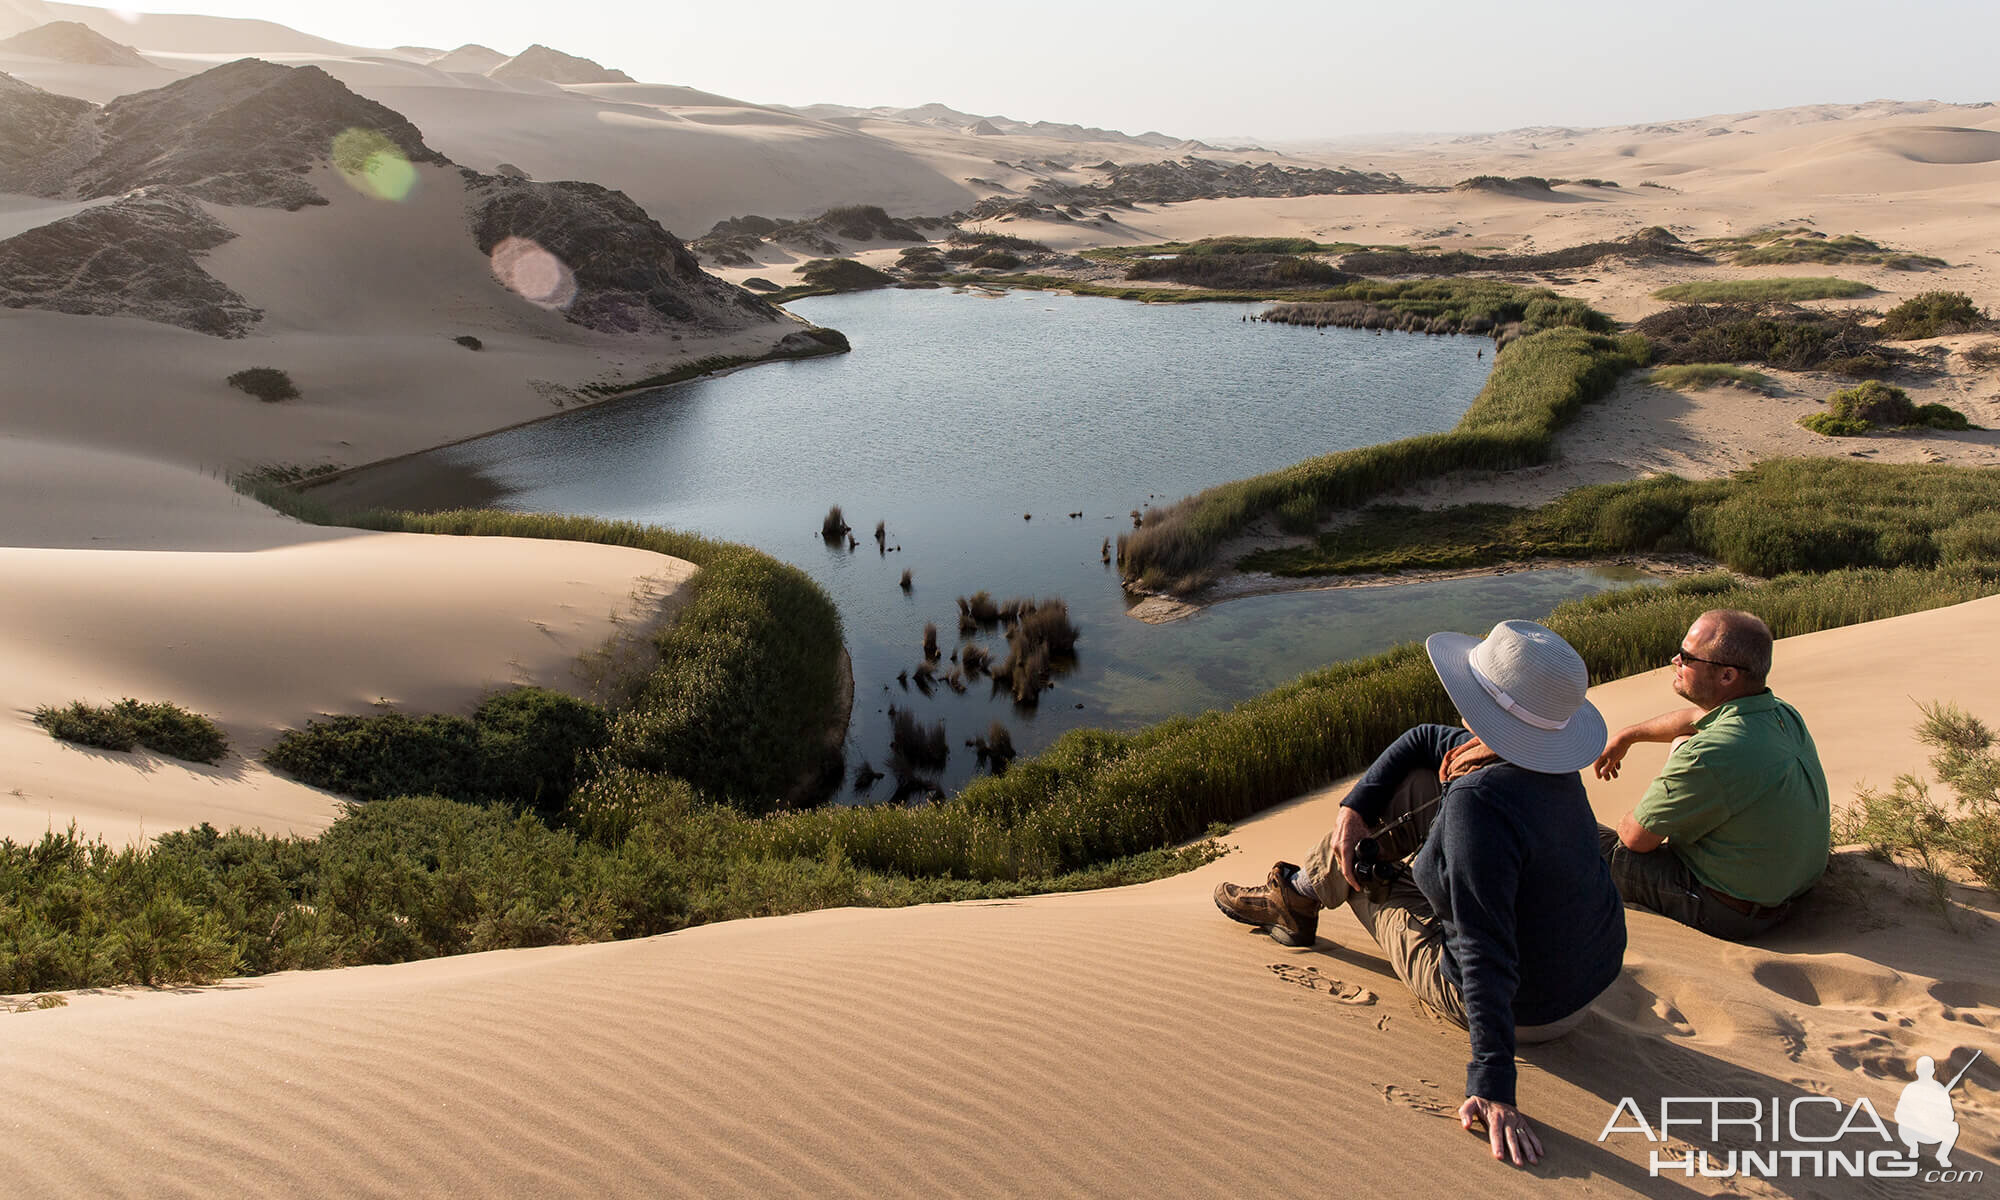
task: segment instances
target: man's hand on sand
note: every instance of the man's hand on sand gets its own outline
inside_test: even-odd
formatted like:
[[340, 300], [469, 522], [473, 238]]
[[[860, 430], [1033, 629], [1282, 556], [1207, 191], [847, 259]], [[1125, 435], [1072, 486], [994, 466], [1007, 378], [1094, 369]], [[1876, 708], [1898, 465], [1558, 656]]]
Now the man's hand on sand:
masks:
[[1338, 854], [1337, 862], [1340, 870], [1349, 887], [1357, 891], [1363, 889], [1354, 872], [1354, 852], [1356, 845], [1370, 834], [1367, 822], [1356, 809], [1343, 806], [1338, 811], [1335, 829], [1335, 841]]
[[1447, 785], [1459, 778], [1481, 768], [1501, 761], [1501, 757], [1476, 736], [1448, 751], [1439, 769], [1439, 782]]
[[1537, 1163], [1544, 1152], [1542, 1145], [1524, 1116], [1514, 1106], [1474, 1096], [1467, 1098], [1458, 1113], [1463, 1128], [1469, 1131], [1478, 1123], [1486, 1125], [1493, 1157], [1520, 1166]]

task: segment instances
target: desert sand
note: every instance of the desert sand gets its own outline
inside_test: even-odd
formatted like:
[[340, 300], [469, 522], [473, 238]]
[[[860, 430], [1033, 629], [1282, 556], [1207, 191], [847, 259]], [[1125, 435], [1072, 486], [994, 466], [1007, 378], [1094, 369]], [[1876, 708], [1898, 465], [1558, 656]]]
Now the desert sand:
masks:
[[[1451, 1118], [1461, 1093], [1465, 1035], [1421, 1014], [1349, 914], [1330, 915], [1313, 950], [1289, 950], [1216, 914], [1207, 895], [1217, 880], [1260, 877], [1273, 858], [1303, 855], [1329, 824], [1345, 783], [1242, 823], [1224, 860], [1179, 878], [1091, 893], [884, 911], [844, 909], [702, 927], [654, 939], [232, 981], [208, 989], [71, 995], [68, 1007], [0, 1017], [0, 1067], [20, 1101], [0, 1117], [0, 1194], [181, 1194], [1194, 1195], [1269, 1194], [1334, 1182], [1345, 1195], [1398, 1195], [1435, 1171], [1483, 1194], [1695, 1195], [1709, 1189], [1648, 1175], [1649, 1143], [1632, 1133], [1597, 1139], [1625, 1095], [1655, 1114], [1661, 1095], [1865, 1098], [1887, 1115], [1918, 1054], [1957, 1064], [1986, 1050], [1958, 1094], [1958, 1167], [2000, 1171], [2000, 1039], [2000, 913], [1987, 893], [1960, 890], [1962, 932], [1917, 906], [1896, 870], [1846, 858], [1786, 927], [1757, 946], [1731, 946], [1633, 910], [1625, 973], [1570, 1038], [1523, 1052], [1521, 1099], [1550, 1152], [1538, 1168], [1505, 1168]], [[1782, 641], [1772, 682], [1811, 721], [1836, 796], [1922, 766], [1905, 695], [2000, 710], [2000, 682], [1982, 666], [2000, 652], [2000, 599]], [[1672, 700], [1660, 671], [1594, 689], [1613, 724], [1653, 714]], [[1599, 816], [1616, 819], [1665, 752], [1635, 749], [1620, 782], [1591, 785]], [[1902, 1195], [1893, 1185], [1813, 1180], [1720, 1186], [1747, 1194]]]
[[[1017, 901], [745, 920], [639, 941], [229, 981], [210, 988], [70, 994], [66, 1007], [0, 1016], [0, 1072], [15, 1099], [0, 1118], [0, 1194], [468, 1194], [1203, 1195], [1299, 1191], [1400, 1196], [1440, 1175], [1498, 1194], [1772, 1194], [1765, 1184], [1650, 1178], [1642, 1138], [1598, 1138], [1620, 1096], [1866, 1097], [1886, 1114], [1920, 1053], [1956, 1064], [1985, 1051], [1959, 1093], [1960, 1164], [2000, 1178], [2000, 910], [1988, 892], [1960, 888], [1958, 929], [1921, 907], [1897, 869], [1848, 857], [1787, 928], [1756, 946], [1729, 946], [1637, 912], [1624, 975], [1573, 1037], [1525, 1052], [1521, 1099], [1552, 1153], [1531, 1172], [1498, 1167], [1454, 1119], [1466, 1042], [1417, 1011], [1351, 917], [1334, 916], [1314, 950], [1287, 950], [1216, 915], [1208, 890], [1305, 852], [1329, 823], [1344, 783], [1242, 823], [1220, 863], [1141, 887]], [[360, 465], [560, 411], [589, 383], [632, 379], [708, 353], [755, 354], [785, 330], [679, 344], [592, 334], [497, 293], [440, 170], [421, 168], [417, 191], [394, 207], [319, 178], [331, 205], [296, 213], [210, 207], [237, 235], [203, 264], [267, 314], [251, 337], [231, 342], [137, 319], [0, 311], [0, 838], [67, 827], [122, 843], [201, 821], [309, 834], [338, 816], [338, 799], [266, 772], [253, 757], [279, 731], [328, 712], [466, 710], [492, 688], [524, 681], [588, 692], [578, 659], [661, 618], [688, 564], [606, 547], [367, 534], [299, 525], [235, 495], [219, 477], [268, 465]], [[1288, 161], [1388, 170], [1441, 186], [1478, 173], [1611, 178], [1624, 186], [1530, 198], [1458, 192], [1208, 201], [1143, 207], [1105, 223], [992, 222], [1063, 249], [1234, 233], [1532, 251], [1621, 236], [1654, 224], [1689, 239], [1797, 223], [1946, 258], [1947, 269], [1629, 265], [1533, 278], [1631, 320], [1659, 308], [1654, 290], [1685, 279], [1837, 274], [1879, 289], [1851, 305], [1876, 309], [1940, 286], [2000, 308], [1991, 196], [2000, 181], [2000, 110], [1889, 102], [1706, 117], [1641, 128], [1545, 130], [1303, 150]], [[155, 65], [113, 68], [0, 56], [0, 72], [97, 103], [244, 55], [317, 66], [414, 119], [431, 145], [479, 171], [510, 161], [539, 179], [582, 178], [625, 189], [683, 238], [740, 212], [794, 217], [844, 201], [932, 215], [1038, 177], [1000, 159], [1137, 160], [1136, 149], [966, 134], [870, 119], [822, 122], [669, 84], [513, 85], [255, 22], [145, 17], [9, 0], [0, 34], [54, 17], [89, 20]], [[1813, 724], [1837, 800], [1923, 766], [1913, 700], [1943, 699], [2000, 718], [2000, 598], [1783, 642], [1773, 683]], [[1897, 435], [1836, 444], [1794, 424], [1836, 381], [1788, 374], [1774, 398], [1724, 389], [1686, 396], [1631, 381], [1574, 427], [1548, 469], [1433, 488], [1417, 500], [1541, 499], [1567, 486], [1660, 471], [1713, 476], [1778, 453], [1992, 465], [1994, 433]], [[245, 755], [213, 769], [60, 746], [28, 721], [37, 704], [170, 698], [217, 716]], [[1965, 336], [1918, 345], [1941, 369], [1912, 392], [2000, 427], [2000, 376], [1967, 367]], [[1671, 699], [1658, 671], [1595, 689], [1614, 724], [1658, 712]], [[305, 397], [266, 407], [220, 384], [229, 370], [282, 360]], [[1599, 817], [1616, 819], [1663, 753], [1636, 750], [1621, 782], [1591, 785]], [[76, 204], [0, 195], [0, 237], [72, 214]], [[1895, 1185], [1803, 1180], [1776, 1193], [1901, 1196]], [[724, 277], [789, 279], [802, 257], [776, 250]]]

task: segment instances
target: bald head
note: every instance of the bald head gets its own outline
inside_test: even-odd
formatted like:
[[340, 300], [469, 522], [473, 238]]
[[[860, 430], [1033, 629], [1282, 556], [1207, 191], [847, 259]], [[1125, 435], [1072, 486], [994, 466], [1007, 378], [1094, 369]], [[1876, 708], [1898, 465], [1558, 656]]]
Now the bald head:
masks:
[[1714, 659], [1736, 665], [1745, 676], [1751, 691], [1760, 690], [1765, 684], [1771, 666], [1773, 637], [1765, 622], [1753, 614], [1739, 610], [1709, 610], [1696, 619], [1696, 630], [1706, 625], [1704, 641], [1712, 648]]

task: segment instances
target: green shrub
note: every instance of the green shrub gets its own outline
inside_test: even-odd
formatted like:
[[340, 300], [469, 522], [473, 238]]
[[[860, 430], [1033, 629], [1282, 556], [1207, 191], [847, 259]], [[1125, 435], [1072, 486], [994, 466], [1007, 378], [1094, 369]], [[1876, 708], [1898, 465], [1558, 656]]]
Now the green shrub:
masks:
[[465, 718], [441, 714], [412, 717], [395, 712], [369, 717], [341, 714], [282, 735], [266, 753], [264, 761], [306, 783], [366, 802], [404, 794], [474, 795], [478, 770], [478, 739], [476, 726]]
[[1893, 340], [1917, 340], [1984, 329], [1987, 324], [1986, 315], [1962, 292], [1932, 291], [1919, 294], [1895, 306], [1884, 317], [1880, 327], [1881, 336]]
[[455, 343], [469, 350], [478, 351], [483, 349], [483, 343], [481, 339], [472, 335], [461, 335], [452, 339]]
[[287, 373], [279, 369], [267, 367], [257, 367], [238, 371], [227, 377], [227, 384], [268, 403], [278, 402], [297, 398], [301, 395]]
[[1909, 425], [1951, 431], [1963, 431], [1974, 427], [1963, 413], [1939, 403], [1926, 403], [1915, 407], [1912, 411]]
[[366, 802], [397, 795], [436, 795], [469, 802], [496, 801], [559, 814], [581, 775], [585, 761], [608, 742], [608, 720], [603, 710], [588, 702], [541, 688], [519, 688], [487, 698], [469, 719], [443, 714], [418, 716], [390, 713], [369, 717], [341, 715], [284, 734], [266, 754], [266, 761], [306, 783]]
[[1852, 388], [1833, 393], [1827, 400], [1828, 411], [1836, 417], [1853, 419], [1877, 426], [1899, 426], [1908, 424], [1914, 410], [1907, 393], [1903, 389], [1871, 380]]
[[608, 741], [608, 718], [601, 707], [567, 695], [541, 688], [523, 687], [489, 696], [473, 713], [479, 744], [479, 791], [485, 797], [533, 807], [548, 813], [559, 813], [582, 775], [585, 761]]
[[228, 738], [210, 718], [167, 702], [143, 703], [127, 697], [113, 706], [113, 713], [131, 723], [138, 745], [167, 756], [183, 760], [212, 764], [220, 761], [228, 751]]
[[1957, 804], [1948, 807], [1931, 800], [1927, 784], [1913, 774], [1900, 775], [1888, 796], [1865, 788], [1853, 806], [1835, 822], [1835, 840], [1840, 843], [1864, 843], [1875, 856], [1889, 860], [1898, 856], [1914, 859], [1913, 869], [1941, 913], [1950, 913], [1951, 887], [1944, 868], [1954, 863], [1967, 867], [1988, 889], [2000, 888], [2000, 760], [1992, 731], [1981, 721], [1950, 703], [1919, 704], [1923, 719], [1918, 728], [1919, 740], [1934, 751], [1929, 763], [1939, 779], [1952, 790]]
[[1022, 259], [1010, 252], [1003, 250], [987, 250], [971, 260], [969, 265], [975, 268], [986, 269], [1011, 270], [1022, 265]]
[[33, 721], [57, 739], [113, 751], [128, 752], [137, 747], [137, 731], [130, 721], [117, 714], [113, 709], [88, 705], [82, 701], [74, 701], [64, 707], [42, 706], [35, 711]]
[[1753, 305], [1723, 304], [1688, 304], [1668, 309], [1640, 320], [1634, 328], [1649, 340], [1653, 362], [1668, 364], [1726, 363], [1763, 363], [1790, 370], [1826, 368], [1849, 374], [1870, 374], [1888, 368], [1893, 356], [1879, 345], [1879, 334], [1853, 314], [1786, 308], [1766, 312]]
[[1839, 416], [1826, 412], [1808, 414], [1799, 419], [1799, 424], [1810, 431], [1831, 437], [1863, 436], [1875, 428], [1869, 422], [1856, 418]]
[[211, 719], [167, 702], [145, 703], [126, 697], [110, 707], [94, 707], [77, 700], [62, 708], [45, 706], [36, 710], [34, 721], [59, 739], [122, 752], [141, 747], [180, 760], [214, 764], [227, 755], [228, 738]]

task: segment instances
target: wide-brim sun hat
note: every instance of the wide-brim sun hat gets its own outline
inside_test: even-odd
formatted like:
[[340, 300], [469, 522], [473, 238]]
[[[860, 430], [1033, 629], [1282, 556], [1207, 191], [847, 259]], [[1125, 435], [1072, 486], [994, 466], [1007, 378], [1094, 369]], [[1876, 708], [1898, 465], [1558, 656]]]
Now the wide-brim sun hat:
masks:
[[1576, 771], [1595, 760], [1606, 745], [1607, 726], [1601, 714], [1586, 698], [1589, 671], [1576, 651], [1556, 633], [1532, 621], [1510, 620], [1497, 623], [1486, 638], [1456, 633], [1437, 633], [1426, 639], [1426, 649], [1438, 676], [1469, 730], [1505, 761], [1532, 771], [1554, 774]]

